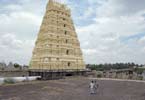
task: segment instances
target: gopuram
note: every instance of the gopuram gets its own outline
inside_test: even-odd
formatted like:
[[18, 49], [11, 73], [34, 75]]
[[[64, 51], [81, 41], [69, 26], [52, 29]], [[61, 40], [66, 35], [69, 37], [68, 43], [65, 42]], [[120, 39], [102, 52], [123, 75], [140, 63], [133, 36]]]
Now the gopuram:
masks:
[[48, 72], [56, 72], [54, 73], [60, 72], [64, 73], [69, 72], [78, 72], [76, 73], [83, 72], [85, 69], [85, 65], [83, 59], [82, 52], [80, 48], [80, 44], [76, 33], [72, 18], [71, 17], [71, 13], [70, 9], [66, 7], [66, 5], [61, 3], [57, 1], [57, 2], [53, 0], [49, 0], [49, 1], [46, 8], [46, 12], [43, 18], [43, 19], [37, 38], [30, 63], [30, 68], [29, 66], [30, 74], [31, 75], [40, 75], [44, 77], [50, 77], [50, 73], [49, 75]]

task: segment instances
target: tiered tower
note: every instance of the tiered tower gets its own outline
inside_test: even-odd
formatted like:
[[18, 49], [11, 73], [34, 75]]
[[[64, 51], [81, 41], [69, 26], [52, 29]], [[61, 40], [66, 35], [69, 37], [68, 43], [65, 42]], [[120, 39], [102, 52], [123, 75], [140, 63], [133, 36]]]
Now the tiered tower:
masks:
[[39, 69], [46, 70], [83, 70], [85, 69], [85, 65], [83, 61], [82, 53], [80, 48], [80, 44], [77, 38], [77, 37], [71, 15], [70, 9], [67, 8], [66, 5], [60, 3], [53, 0], [49, 0], [48, 4], [46, 8], [46, 12], [41, 25], [37, 40], [35, 44], [35, 47], [33, 51], [33, 55], [31, 60], [30, 63], [30, 69], [33, 70], [41, 70]]

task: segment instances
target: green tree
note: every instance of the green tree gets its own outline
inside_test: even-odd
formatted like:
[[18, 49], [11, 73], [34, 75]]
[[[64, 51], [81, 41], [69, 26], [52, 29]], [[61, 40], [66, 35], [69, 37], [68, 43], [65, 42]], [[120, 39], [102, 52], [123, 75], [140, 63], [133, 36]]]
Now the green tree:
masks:
[[19, 64], [15, 63], [14, 66], [16, 68], [21, 68], [21, 66]]

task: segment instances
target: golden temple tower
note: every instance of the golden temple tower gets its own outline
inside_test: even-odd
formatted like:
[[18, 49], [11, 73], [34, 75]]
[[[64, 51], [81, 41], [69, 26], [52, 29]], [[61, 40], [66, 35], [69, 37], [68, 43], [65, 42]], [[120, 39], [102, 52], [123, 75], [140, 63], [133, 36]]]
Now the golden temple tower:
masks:
[[40, 29], [35, 46], [33, 52], [32, 58], [30, 62], [30, 70], [74, 70], [85, 70], [85, 66], [82, 55], [82, 52], [80, 48], [80, 44], [78, 40], [77, 36], [72, 19], [70, 9], [67, 8], [66, 5], [60, 3], [53, 0], [49, 0], [48, 4], [46, 8], [46, 12], [43, 19]]

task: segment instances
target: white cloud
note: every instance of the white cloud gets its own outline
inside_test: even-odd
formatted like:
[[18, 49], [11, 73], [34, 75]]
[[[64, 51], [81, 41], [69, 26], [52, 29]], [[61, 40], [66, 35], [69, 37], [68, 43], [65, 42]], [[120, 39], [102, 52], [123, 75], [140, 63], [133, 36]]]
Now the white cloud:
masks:
[[6, 34], [2, 35], [0, 39], [0, 43], [1, 47], [4, 47], [10, 49], [10, 48], [13, 49], [13, 48], [18, 49], [21, 47], [22, 43], [22, 41], [18, 40], [16, 40], [14, 35], [10, 34]]
[[139, 0], [141, 1], [133, 0], [109, 0], [101, 6], [98, 11], [98, 16], [105, 16], [110, 17], [114, 16], [112, 17], [117, 16], [132, 16], [133, 14], [137, 14], [143, 11], [144, 13], [145, 9], [145, 5], [144, 7], [145, 1], [145, 0]]
[[[0, 51], [1, 49], [0, 56], [0, 61], [4, 61], [8, 62], [10, 61], [17, 62], [23, 64], [28, 64], [31, 58], [34, 41], [37, 35], [42, 18], [43, 15], [41, 14], [40, 13], [42, 13], [40, 9], [38, 10], [36, 9], [37, 5], [37, 4], [35, 5], [33, 1], [33, 3], [30, 11], [30, 9], [27, 9], [31, 7], [28, 7], [30, 2], [30, 0], [29, 1], [29, 3], [27, 2], [23, 2], [16, 4], [8, 4], [2, 7], [1, 10], [3, 12], [0, 12]], [[39, 13], [38, 12], [39, 10]]]
[[[140, 40], [132, 39], [124, 41], [120, 38], [131, 36], [138, 33], [145, 33], [145, 19], [143, 15], [145, 12], [145, 0], [139, 0], [141, 1], [133, 0], [88, 0], [88, 5], [87, 10], [82, 9], [81, 4], [79, 6], [75, 3], [69, 3], [72, 1], [66, 0], [62, 0], [62, 2], [66, 2], [72, 9], [74, 13], [73, 17], [78, 21], [80, 19], [85, 21], [78, 23], [84, 23], [87, 20], [89, 20], [90, 16], [95, 15], [93, 19], [91, 19], [95, 21], [93, 23], [83, 26], [77, 26], [76, 28], [80, 42], [81, 42], [81, 46], [83, 50], [85, 61], [87, 63], [100, 63], [127, 62], [131, 62], [133, 61], [137, 63], [144, 63], [145, 56], [145, 40], [143, 36]], [[23, 63], [28, 64], [32, 53], [32, 49], [34, 45], [34, 41], [38, 33], [40, 24], [44, 14], [47, 0], [42, 1], [40, 0], [18, 0], [18, 4], [9, 4], [1, 7], [0, 12], [0, 50], [1, 48], [0, 56], [0, 60], [3, 60]], [[84, 14], [79, 17], [75, 15], [79, 15], [80, 11], [83, 11]], [[79, 12], [78, 10], [77, 10], [80, 6]], [[76, 10], [76, 5], [78, 6]], [[79, 22], [75, 22], [73, 23], [77, 23]]]
[[85, 11], [83, 16], [79, 16], [78, 20], [79, 19], [84, 19], [84, 20], [90, 17], [94, 14], [94, 9], [92, 7], [88, 7], [86, 11]]
[[28, 64], [31, 57], [31, 53], [33, 52], [30, 52], [34, 46], [34, 40], [19, 40], [14, 34], [10, 34], [6, 33], [0, 37], [0, 51], [1, 49], [0, 55], [0, 59], [1, 61], [5, 61], [5, 59], [7, 63], [9, 61], [18, 62], [22, 64]]
[[1, 20], [0, 21], [1, 28], [0, 30], [0, 34], [5, 33], [16, 33], [19, 37], [23, 36], [22, 37], [24, 36], [27, 37], [32, 36], [32, 32], [34, 32], [33, 34], [37, 32], [40, 24], [41, 22], [41, 17], [27, 12], [12, 12], [14, 13], [6, 14], [0, 14], [0, 19], [3, 19]]
[[137, 41], [141, 44], [144, 44], [145, 47], [145, 36], [142, 37], [142, 38]]
[[[144, 63], [145, 56], [144, 58], [145, 51], [143, 51], [145, 46], [144, 43], [144, 39], [141, 39], [139, 44], [138, 42], [139, 41], [133, 38], [129, 40], [122, 40], [121, 38], [127, 37], [138, 34], [139, 33], [144, 33], [145, 31], [145, 20], [144, 16], [142, 16], [145, 10], [145, 7], [142, 5], [145, 1], [145, 0], [142, 0], [138, 3], [135, 2], [135, 0], [119, 0], [121, 1], [113, 0], [107, 0], [109, 1], [105, 1], [101, 2], [101, 6], [96, 10], [96, 18], [94, 18], [95, 22], [93, 24], [86, 26], [77, 27], [77, 30], [79, 38], [81, 42], [81, 46], [83, 50], [86, 63], [103, 63], [108, 62], [106, 63], [121, 62], [127, 62]], [[132, 3], [137, 8], [133, 8]], [[91, 50], [93, 50], [92, 52], [91, 54]]]
[[19, 5], [13, 4], [9, 4], [11, 5], [4, 6], [3, 10], [4, 9], [8, 11], [15, 11], [22, 10], [22, 7]]

